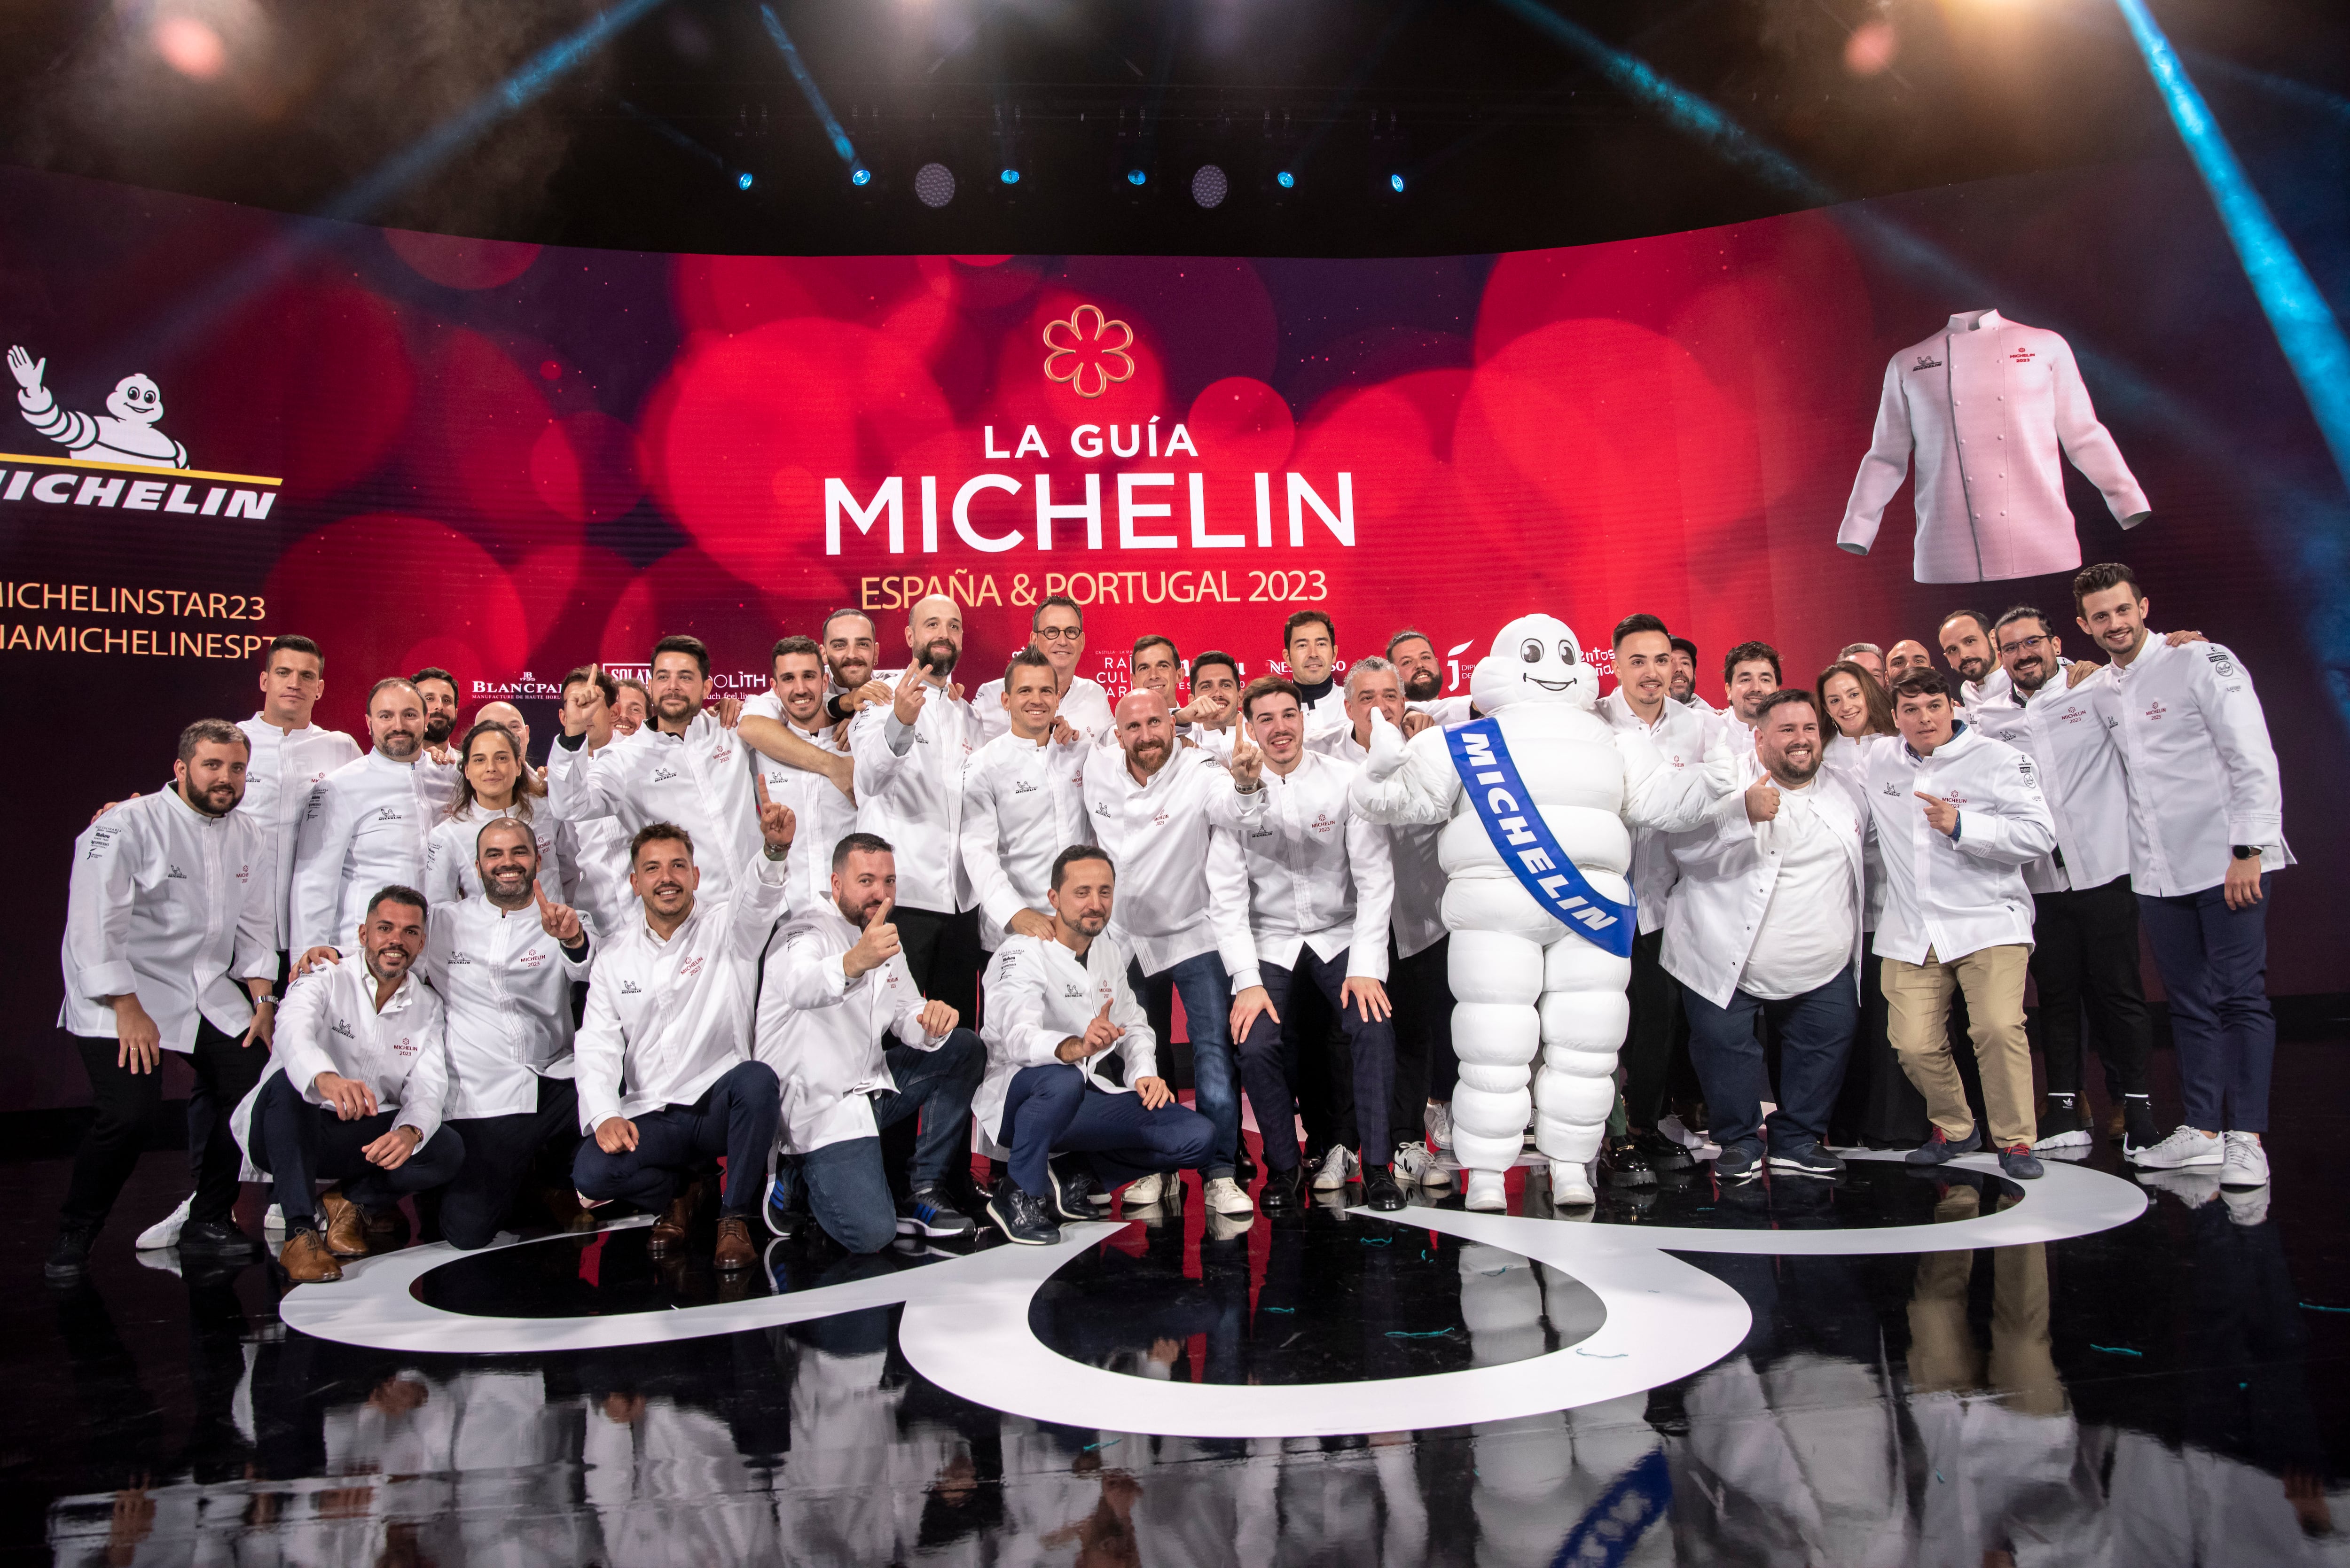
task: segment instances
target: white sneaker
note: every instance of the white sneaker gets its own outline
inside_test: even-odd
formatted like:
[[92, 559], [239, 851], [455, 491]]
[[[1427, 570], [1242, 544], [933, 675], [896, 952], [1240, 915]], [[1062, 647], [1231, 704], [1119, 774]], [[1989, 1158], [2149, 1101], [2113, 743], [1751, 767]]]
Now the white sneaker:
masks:
[[1342, 1146], [1333, 1146], [1315, 1166], [1310, 1187], [1317, 1192], [1330, 1192], [1342, 1190], [1356, 1170], [1356, 1159], [1351, 1151]]
[[1393, 1168], [1399, 1180], [1440, 1190], [1452, 1185], [1452, 1173], [1441, 1165], [1438, 1156], [1423, 1143], [1412, 1142], [1400, 1145], [1394, 1153]]
[[2033, 1146], [2034, 1154], [2043, 1154], [2069, 1149], [2086, 1149], [2093, 1147], [2093, 1136], [2087, 1129], [2075, 1129], [2068, 1132], [2054, 1134], [2038, 1140]]
[[1151, 1173], [1132, 1182], [1123, 1189], [1123, 1201], [1128, 1209], [1155, 1205], [1161, 1201], [1166, 1180], [1164, 1173]]
[[1429, 1101], [1423, 1108], [1423, 1124], [1426, 1147], [1432, 1152], [1440, 1152], [1451, 1147], [1453, 1132], [1449, 1103]]
[[286, 1231], [286, 1223], [282, 1205], [272, 1202], [265, 1210], [264, 1220], [265, 1237], [274, 1247], [283, 1243]]
[[2262, 1140], [2253, 1134], [2230, 1131], [2221, 1136], [2225, 1146], [2220, 1179], [2223, 1189], [2251, 1189], [2267, 1186], [2271, 1179], [2269, 1164]]
[[1215, 1213], [1235, 1216], [1254, 1214], [1254, 1205], [1248, 1194], [1230, 1177], [1210, 1179], [1205, 1183], [1204, 1197], [1208, 1209]]
[[183, 1198], [169, 1215], [142, 1231], [134, 1241], [134, 1251], [142, 1252], [166, 1250], [175, 1246], [182, 1227], [189, 1216], [192, 1198]]
[[2220, 1168], [2225, 1160], [2224, 1139], [2216, 1137], [2209, 1137], [2191, 1127], [2181, 1125], [2158, 1143], [2130, 1155], [2131, 1162], [2143, 1169], [2209, 1169]]
[[1590, 1180], [1588, 1168], [1582, 1163], [1553, 1159], [1549, 1164], [1552, 1203], [1557, 1208], [1586, 1208], [1596, 1204], [1596, 1195]]
[[1506, 1212], [1507, 1201], [1503, 1176], [1499, 1172], [1479, 1170], [1471, 1172], [1465, 1199], [1465, 1207], [1471, 1211], [1494, 1212]]

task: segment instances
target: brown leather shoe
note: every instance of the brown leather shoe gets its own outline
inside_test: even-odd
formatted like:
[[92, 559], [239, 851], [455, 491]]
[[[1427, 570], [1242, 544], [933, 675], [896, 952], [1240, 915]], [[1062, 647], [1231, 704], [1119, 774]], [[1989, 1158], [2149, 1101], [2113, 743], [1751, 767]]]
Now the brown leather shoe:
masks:
[[279, 1264], [293, 1283], [330, 1282], [342, 1279], [342, 1271], [316, 1230], [305, 1227], [294, 1230], [288, 1235], [278, 1256]]
[[647, 1249], [650, 1255], [660, 1257], [682, 1245], [688, 1235], [702, 1196], [702, 1184], [698, 1179], [687, 1184], [678, 1194], [652, 1227]]
[[758, 1260], [758, 1254], [752, 1237], [747, 1218], [735, 1214], [723, 1215], [718, 1221], [714, 1262], [720, 1272], [737, 1272], [753, 1268]]
[[338, 1188], [328, 1190], [318, 1199], [324, 1211], [324, 1249], [336, 1257], [355, 1259], [367, 1256], [370, 1251], [368, 1221], [364, 1211]]

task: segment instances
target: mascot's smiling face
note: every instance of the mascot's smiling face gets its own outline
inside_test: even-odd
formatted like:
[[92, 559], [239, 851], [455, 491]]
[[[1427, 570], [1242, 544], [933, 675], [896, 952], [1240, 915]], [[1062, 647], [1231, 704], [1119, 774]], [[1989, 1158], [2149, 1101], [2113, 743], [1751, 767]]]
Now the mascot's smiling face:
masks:
[[1475, 667], [1471, 681], [1471, 697], [1479, 711], [1492, 713], [1515, 703], [1564, 703], [1589, 711], [1597, 704], [1597, 673], [1583, 662], [1581, 647], [1571, 628], [1554, 617], [1534, 614], [1511, 622], [1496, 636], [1490, 655]]
[[106, 403], [109, 412], [119, 419], [140, 424], [152, 425], [161, 418], [162, 409], [159, 388], [150, 378], [142, 374], [134, 374], [121, 379]]

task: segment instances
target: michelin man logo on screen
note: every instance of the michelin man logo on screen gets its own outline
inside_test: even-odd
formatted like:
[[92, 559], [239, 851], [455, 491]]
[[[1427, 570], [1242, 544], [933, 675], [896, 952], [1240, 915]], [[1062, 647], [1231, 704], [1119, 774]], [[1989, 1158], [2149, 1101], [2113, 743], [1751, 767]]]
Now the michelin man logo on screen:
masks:
[[1466, 1200], [1474, 1211], [1504, 1209], [1503, 1174], [1517, 1159], [1530, 1113], [1558, 1202], [1568, 1207], [1593, 1203], [1588, 1174], [1613, 1098], [1613, 1076], [1628, 1019], [1629, 937], [1638, 925], [1627, 879], [1633, 828], [1677, 830], [1696, 825], [1712, 801], [1706, 769], [1670, 769], [1646, 736], [1614, 730], [1596, 713], [1598, 681], [1569, 626], [1538, 613], [1508, 623], [1471, 674], [1471, 699], [1487, 718], [1471, 725], [1425, 730], [1409, 742], [1376, 715], [1368, 764], [1356, 784], [1356, 805], [1371, 820], [1398, 825], [1446, 823], [1439, 852], [1448, 880], [1441, 913], [1451, 936], [1449, 965], [1461, 1074], [1452, 1106], [1457, 1154], [1471, 1174]]
[[47, 359], [35, 360], [24, 348], [12, 345], [7, 355], [7, 366], [19, 389], [16, 398], [24, 418], [36, 432], [88, 461], [179, 469], [190, 467], [185, 447], [156, 428], [164, 412], [160, 389], [151, 378], [139, 372], [121, 378], [107, 400], [108, 416], [95, 416], [62, 408], [44, 383]]

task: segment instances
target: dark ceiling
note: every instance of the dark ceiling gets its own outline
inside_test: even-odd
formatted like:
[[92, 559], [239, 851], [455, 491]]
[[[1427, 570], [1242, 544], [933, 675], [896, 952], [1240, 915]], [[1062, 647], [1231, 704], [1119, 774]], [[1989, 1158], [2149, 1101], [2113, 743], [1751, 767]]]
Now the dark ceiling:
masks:
[[[645, 249], [797, 253], [1423, 254], [1567, 244], [1723, 223], [1846, 197], [2175, 150], [2177, 141], [2111, 0], [773, 0], [774, 27], [754, 0], [16, 0], [0, 12], [0, 159], [264, 206], [502, 237]], [[2159, 0], [2154, 9], [2238, 139], [2258, 146], [2349, 123], [2350, 8], [2339, 0]], [[506, 84], [601, 14], [637, 16], [512, 104]], [[935, 211], [915, 198], [916, 171], [936, 161], [954, 173], [955, 197]], [[844, 161], [776, 35], [787, 37], [852, 151]], [[1191, 199], [1193, 173], [1210, 162], [1226, 171], [1230, 195], [1211, 212]]]

